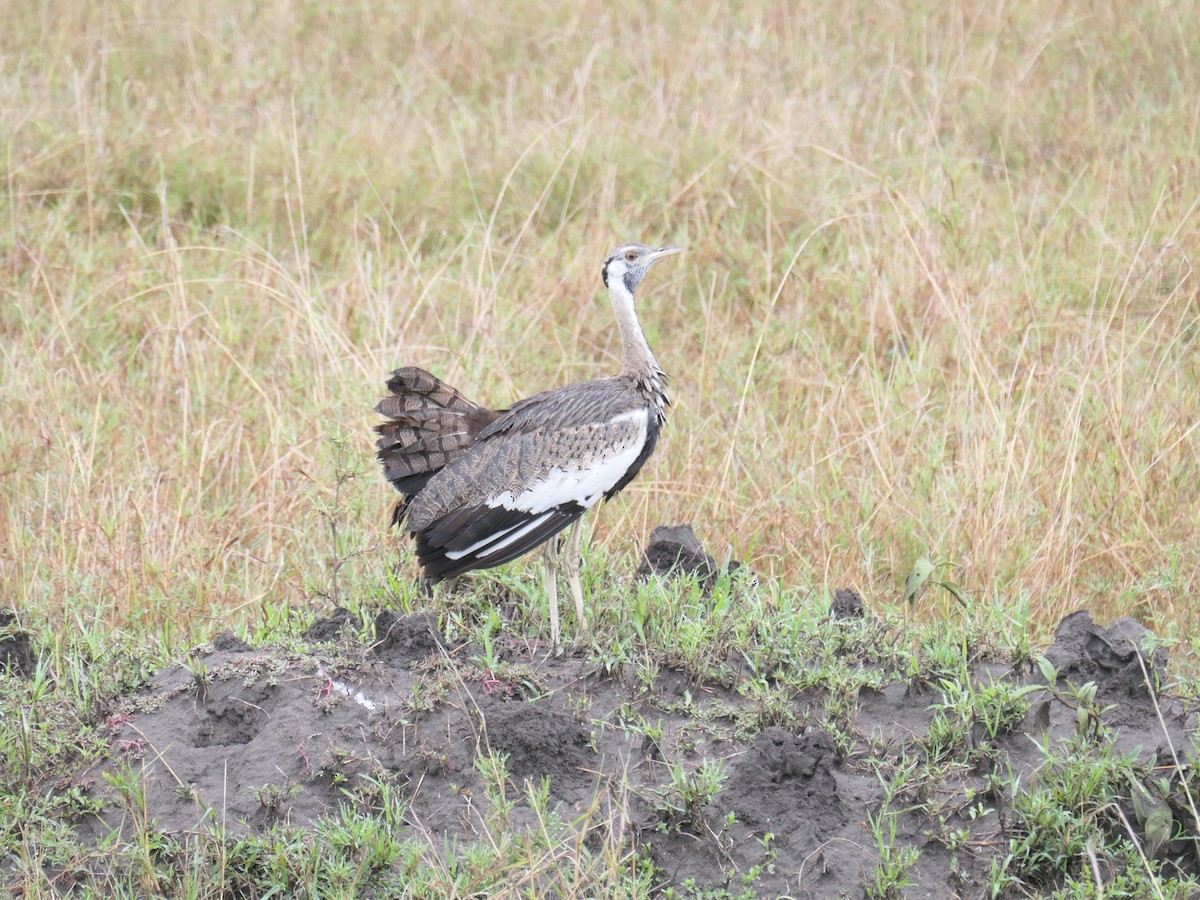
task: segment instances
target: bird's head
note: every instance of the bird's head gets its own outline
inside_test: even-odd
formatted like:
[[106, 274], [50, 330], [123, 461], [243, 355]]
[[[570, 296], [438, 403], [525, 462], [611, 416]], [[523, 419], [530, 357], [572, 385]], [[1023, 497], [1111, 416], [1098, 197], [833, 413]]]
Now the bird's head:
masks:
[[605, 260], [602, 269], [602, 276], [606, 288], [615, 281], [623, 285], [632, 295], [642, 279], [657, 260], [664, 257], [682, 252], [682, 248], [674, 247], [655, 248], [640, 244], [632, 243], [619, 246], [613, 249]]

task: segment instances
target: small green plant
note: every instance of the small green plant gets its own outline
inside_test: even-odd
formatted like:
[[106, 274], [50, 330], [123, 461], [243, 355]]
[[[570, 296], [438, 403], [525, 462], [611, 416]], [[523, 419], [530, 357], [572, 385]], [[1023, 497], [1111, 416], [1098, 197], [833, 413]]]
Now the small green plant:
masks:
[[516, 801], [508, 796], [508, 784], [507, 755], [492, 750], [475, 758], [475, 767], [484, 780], [485, 793], [491, 805], [491, 815], [499, 828], [508, 828], [510, 824], [510, 816], [516, 805]]
[[972, 720], [982, 727], [985, 736], [992, 741], [1009, 732], [1023, 720], [1029, 709], [1028, 697], [1044, 689], [1044, 685], [1019, 685], [1009, 681], [1000, 680], [972, 686], [971, 695]]
[[110, 785], [127, 810], [137, 818], [145, 815], [145, 800], [144, 787], [140, 773], [135, 767], [126, 765], [104, 773], [103, 777]]
[[203, 703], [206, 698], [208, 689], [212, 682], [213, 675], [204, 659], [195, 655], [189, 655], [184, 665], [187, 670], [191, 673], [198, 700]]
[[967, 744], [970, 730], [970, 720], [960, 714], [958, 710], [947, 704], [934, 706], [927, 734], [920, 743], [928, 761], [932, 763], [940, 762], [960, 753]]
[[[748, 868], [742, 876], [742, 884], [748, 888], [752, 888], [757, 881], [765, 875], [775, 875], [778, 852], [774, 845], [775, 835], [770, 832], [766, 832], [758, 840], [763, 852], [763, 859]], [[732, 824], [731, 820], [728, 824]]]
[[922, 743], [929, 759], [935, 763], [969, 747], [975, 752], [988, 753], [997, 739], [1017, 726], [1029, 711], [1028, 697], [1044, 689], [1042, 685], [1022, 685], [1002, 680], [976, 684], [966, 671], [960, 677], [939, 679], [942, 702], [932, 706], [933, 714], [927, 736]]
[[300, 791], [299, 785], [283, 785], [267, 784], [253, 789], [254, 796], [266, 813], [270, 818], [278, 817], [283, 811], [288, 800]]
[[1075, 734], [1077, 739], [1085, 743], [1094, 744], [1108, 737], [1108, 730], [1104, 723], [1104, 717], [1117, 707], [1113, 705], [1100, 705], [1098, 701], [1098, 686], [1093, 682], [1076, 685], [1068, 681], [1063, 689], [1058, 687], [1058, 672], [1051, 662], [1044, 657], [1038, 657], [1037, 662], [1046, 681], [1046, 688], [1062, 703], [1076, 712]]
[[567, 695], [566, 700], [566, 707], [578, 721], [587, 721], [592, 702], [591, 697], [584, 693], [572, 693]]
[[958, 584], [947, 580], [930, 580], [938, 569], [951, 567], [955, 564], [946, 561], [935, 563], [923, 557], [919, 557], [906, 577], [901, 599], [906, 605], [908, 616], [914, 611], [918, 600], [929, 586], [938, 587], [965, 609], [970, 605], [966, 594]]
[[322, 819], [315, 830], [315, 841], [328, 847], [331, 852], [325, 860], [323, 876], [333, 888], [353, 889], [370, 883], [375, 875], [390, 866], [401, 854], [401, 842], [392, 830], [383, 827], [379, 819], [371, 816], [364, 816], [347, 804], [341, 804], [336, 817]]
[[54, 796], [51, 802], [54, 808], [63, 812], [70, 816], [79, 816], [98, 815], [102, 812], [106, 805], [102, 799], [92, 795], [83, 787], [79, 785], [72, 785], [64, 791]]
[[350, 485], [366, 471], [366, 463], [359, 449], [357, 437], [338, 427], [328, 426], [325, 437], [324, 454], [332, 473], [332, 487], [326, 484], [312, 484], [312, 500], [317, 516], [324, 520], [329, 536], [329, 552], [326, 558], [328, 578], [327, 586], [317, 591], [325, 595], [335, 607], [343, 605], [341, 577], [342, 567], [364, 552], [352, 543], [355, 534], [346, 527], [355, 505], [362, 505], [359, 498], [347, 499]]
[[498, 609], [491, 607], [486, 613], [481, 627], [477, 633], [479, 640], [482, 644], [483, 653], [474, 657], [475, 662], [486, 671], [495, 671], [501, 664], [501, 659], [496, 646], [496, 639], [501, 629], [501, 617]]
[[872, 883], [867, 886], [867, 896], [873, 900], [899, 900], [903, 895], [903, 889], [911, 885], [910, 872], [920, 856], [920, 851], [913, 845], [898, 846], [897, 841], [897, 813], [890, 808], [890, 801], [886, 800], [878, 813], [868, 813], [868, 825], [874, 837], [879, 858]]
[[393, 830], [403, 825], [403, 814], [409, 804], [402, 787], [402, 777], [378, 765], [371, 772], [360, 774], [352, 788], [343, 788], [342, 792], [350, 802], [379, 817], [384, 825]]
[[[1135, 753], [1123, 756], [1105, 744], [1091, 747], [1089, 752], [1079, 752], [1080, 746], [1055, 746], [1046, 738], [1042, 743], [1043, 763], [1024, 789], [1017, 778], [1009, 778], [1007, 789], [1010, 799], [1004, 815], [1006, 833], [1011, 835], [1003, 862], [992, 867], [992, 894], [997, 895], [1016, 880], [1025, 885], [1045, 886], [1064, 873], [1075, 873], [1080, 861], [1088, 858], [1106, 860], [1105, 866], [1123, 867], [1121, 860], [1133, 854], [1131, 861], [1145, 870], [1147, 865], [1121, 810], [1122, 804], [1137, 804], [1142, 781]], [[1174, 829], [1154, 805], [1147, 803], [1148, 794], [1141, 801], [1150, 827], [1146, 837], [1164, 842]]]
[[742, 738], [750, 738], [767, 728], [773, 726], [793, 726], [796, 720], [796, 715], [792, 701], [791, 692], [780, 686], [770, 684], [763, 676], [746, 682], [739, 690], [749, 703], [738, 707], [736, 713], [737, 721], [736, 734]]
[[685, 825], [698, 833], [705, 831], [704, 808], [713, 802], [723, 788], [726, 775], [724, 759], [710, 759], [691, 769], [679, 764], [669, 764], [671, 782], [658, 791], [658, 810], [666, 827], [672, 829]]

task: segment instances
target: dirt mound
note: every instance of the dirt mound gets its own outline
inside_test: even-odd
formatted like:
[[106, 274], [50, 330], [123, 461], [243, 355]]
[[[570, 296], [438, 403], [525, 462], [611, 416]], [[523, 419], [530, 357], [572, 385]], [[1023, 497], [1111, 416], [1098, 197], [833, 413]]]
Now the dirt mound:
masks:
[[814, 842], [819, 832], [826, 833], [846, 823], [847, 815], [839, 795], [834, 773], [838, 765], [834, 743], [828, 732], [810, 730], [798, 735], [774, 725], [760, 734], [736, 761], [727, 788], [730, 806], [741, 822], [780, 834], [808, 832]]
[[1046, 652], [1046, 658], [1056, 666], [1060, 680], [1069, 680], [1077, 683], [1094, 682], [1100, 687], [1103, 698], [1117, 701], [1128, 697], [1144, 699], [1166, 678], [1167, 652], [1163, 647], [1153, 647], [1153, 635], [1133, 619], [1119, 618], [1106, 628], [1096, 625], [1086, 611], [1078, 611], [1065, 617], [1056, 630], [1053, 644]]
[[338, 607], [331, 616], [316, 620], [307, 630], [304, 635], [305, 640], [315, 642], [322, 642], [336, 640], [348, 629], [357, 629], [361, 623], [349, 610]]
[[[727, 889], [734, 888], [744, 874], [763, 870], [754, 880], [757, 888], [786, 892], [791, 878], [774, 879], [766, 870], [770, 854], [791, 861], [803, 861], [817, 855], [828, 842], [857, 832], [840, 795], [837, 774], [841, 768], [832, 738], [827, 732], [813, 729], [797, 735], [775, 725], [758, 735], [732, 762], [724, 787], [703, 810], [702, 822], [667, 831], [646, 829], [645, 837], [654, 858], [673, 884], [691, 883]], [[734, 821], [725, 821], [730, 812]]]
[[595, 751], [590, 748], [588, 731], [568, 713], [554, 708], [539, 708], [537, 704], [490, 698], [482, 707], [487, 744], [493, 750], [507, 755], [510, 774], [518, 779], [538, 779], [548, 772], [556, 772], [558, 777], [551, 780], [551, 789], [555, 795], [572, 802], [582, 800], [594, 787], [595, 777], [588, 774], [597, 763]]
[[[1040, 687], [1036, 667], [978, 662], [961, 688], [974, 696], [1022, 697], [1005, 723], [987, 722], [981, 709], [959, 715], [950, 680], [939, 687], [854, 659], [858, 687], [848, 694], [832, 679], [812, 676], [810, 688], [782, 690], [762, 681], [720, 686], [667, 671], [647, 687], [604, 672], [582, 655], [536, 655], [514, 642], [491, 652], [445, 646], [430, 617], [377, 614], [374, 643], [360, 646], [347, 637], [351, 619], [341, 612], [309, 629], [311, 651], [293, 656], [221, 637], [183, 666], [167, 669], [109, 720], [111, 755], [85, 779], [105, 808], [81, 827], [97, 841], [113, 829], [127, 836], [135, 820], [114, 776], [129, 766], [143, 779], [146, 813], [168, 834], [190, 836], [214, 825], [246, 834], [280, 822], [308, 824], [346, 804], [369, 811], [381, 783], [404, 795], [403, 827], [441, 851], [480, 837], [498, 809], [513, 827], [543, 828], [546, 811], [534, 801], [539, 789], [587, 841], [605, 841], [630, 857], [645, 853], [656, 866], [662, 884], [719, 892], [816, 897], [863, 896], [895, 853], [911, 853], [903, 897], [959, 896], [1021, 835], [1020, 797], [1005, 794], [990, 772], [1011, 772], [1017, 785], [1049, 777], [1037, 742], [1070, 744], [1074, 752], [1104, 752], [1080, 736], [1079, 678], [1097, 684], [1096, 717], [1114, 746], [1149, 764], [1191, 741], [1181, 703], [1158, 696], [1164, 731], [1149, 689], [1131, 675], [1148, 635], [1121, 622], [1101, 630], [1084, 615], [1065, 619], [1049, 655], [1058, 672], [1057, 684]], [[881, 774], [919, 765], [939, 780], [912, 788], [932, 792], [936, 806], [888, 789]], [[1166, 658], [1157, 650], [1148, 665], [1159, 672]], [[844, 628], [875, 628], [859, 620]]]
[[394, 657], [400, 664], [406, 659], [428, 655], [444, 646], [436, 629], [436, 621], [430, 616], [417, 616], [401, 617], [390, 611], [379, 612], [374, 621], [375, 641], [371, 649], [375, 655], [385, 660]]
[[32, 674], [36, 666], [36, 656], [30, 635], [16, 627], [17, 618], [15, 613], [9, 610], [0, 609], [0, 669], [6, 669], [18, 675], [27, 677]]

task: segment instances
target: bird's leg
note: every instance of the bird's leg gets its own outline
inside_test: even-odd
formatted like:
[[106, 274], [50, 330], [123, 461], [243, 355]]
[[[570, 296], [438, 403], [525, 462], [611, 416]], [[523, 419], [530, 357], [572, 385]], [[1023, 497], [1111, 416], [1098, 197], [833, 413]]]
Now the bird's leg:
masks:
[[563, 566], [566, 573], [570, 591], [575, 603], [579, 627], [581, 632], [587, 632], [588, 626], [585, 611], [580, 575], [582, 561], [581, 550], [585, 528], [583, 521], [579, 520], [572, 527], [570, 534], [566, 539], [563, 555]]
[[557, 573], [559, 549], [559, 539], [557, 535], [545, 543], [544, 559], [545, 569], [545, 586], [549, 608], [551, 635], [553, 644], [557, 647], [560, 642], [560, 633], [557, 591]]

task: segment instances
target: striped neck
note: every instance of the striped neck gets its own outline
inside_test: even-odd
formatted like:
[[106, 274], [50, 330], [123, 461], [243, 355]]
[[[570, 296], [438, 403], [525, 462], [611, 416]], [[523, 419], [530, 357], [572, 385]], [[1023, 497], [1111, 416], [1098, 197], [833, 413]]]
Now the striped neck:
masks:
[[633, 379], [646, 396], [648, 401], [657, 408], [660, 414], [669, 403], [664, 387], [667, 377], [650, 349], [636, 315], [633, 292], [627, 286], [625, 278], [608, 278], [608, 288], [622, 343], [622, 360], [621, 375]]

